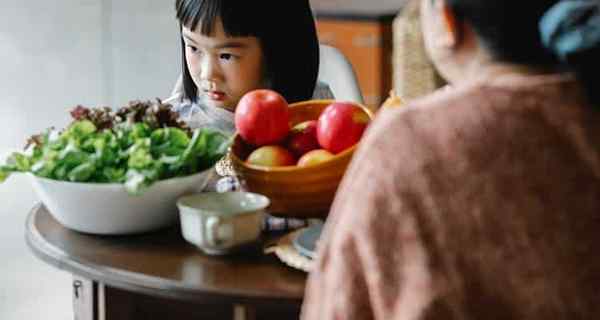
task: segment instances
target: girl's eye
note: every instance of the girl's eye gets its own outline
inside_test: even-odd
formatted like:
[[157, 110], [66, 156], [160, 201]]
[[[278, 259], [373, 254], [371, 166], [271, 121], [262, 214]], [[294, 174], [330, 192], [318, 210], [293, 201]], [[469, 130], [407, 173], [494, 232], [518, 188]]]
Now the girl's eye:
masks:
[[234, 56], [232, 54], [228, 53], [223, 53], [219, 55], [220, 59], [225, 60], [230, 60], [234, 58]]
[[187, 45], [188, 49], [193, 53], [194, 53], [198, 50], [197, 49], [195, 46]]

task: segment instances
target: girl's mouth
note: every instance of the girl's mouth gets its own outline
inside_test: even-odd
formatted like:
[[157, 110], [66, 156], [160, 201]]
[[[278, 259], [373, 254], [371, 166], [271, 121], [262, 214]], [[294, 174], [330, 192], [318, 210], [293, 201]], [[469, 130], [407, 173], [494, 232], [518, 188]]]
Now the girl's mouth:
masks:
[[206, 94], [208, 98], [214, 101], [224, 101], [225, 99], [225, 93], [220, 91], [206, 91]]

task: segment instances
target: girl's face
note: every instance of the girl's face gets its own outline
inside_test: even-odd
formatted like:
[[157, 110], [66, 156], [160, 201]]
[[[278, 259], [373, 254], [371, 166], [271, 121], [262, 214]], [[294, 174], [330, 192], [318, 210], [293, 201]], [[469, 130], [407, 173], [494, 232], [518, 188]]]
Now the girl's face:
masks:
[[211, 107], [220, 107], [234, 112], [239, 101], [244, 94], [252, 90], [264, 87], [265, 83], [263, 75], [263, 57], [261, 47], [257, 37], [229, 37], [225, 35], [221, 21], [217, 20], [215, 24], [212, 34], [208, 36], [202, 35], [199, 28], [194, 32], [183, 26], [182, 32], [188, 69], [193, 80], [198, 89], [198, 94], [202, 102]]

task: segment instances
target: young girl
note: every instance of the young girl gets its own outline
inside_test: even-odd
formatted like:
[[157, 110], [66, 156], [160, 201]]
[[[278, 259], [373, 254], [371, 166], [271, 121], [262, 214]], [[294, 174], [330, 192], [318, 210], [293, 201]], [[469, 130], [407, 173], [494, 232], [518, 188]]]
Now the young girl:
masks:
[[[289, 103], [316, 98], [331, 98], [331, 92], [321, 84], [316, 85], [319, 62], [319, 50], [314, 21], [308, 0], [278, 1], [198, 0], [176, 0], [177, 17], [180, 23], [183, 67], [182, 79], [168, 102], [175, 105], [175, 109], [191, 127], [209, 126], [230, 133], [235, 131], [233, 117], [236, 105], [244, 94], [254, 89], [263, 88], [273, 89], [283, 95]], [[294, 61], [291, 57], [303, 57]]]
[[[191, 127], [212, 127], [231, 134], [235, 131], [234, 112], [238, 102], [245, 93], [258, 88], [269, 88], [283, 95], [288, 103], [312, 99], [332, 99], [333, 95], [325, 84], [317, 82], [319, 63], [319, 47], [314, 20], [308, 0], [278, 1], [200, 0], [176, 0], [177, 17], [180, 23], [182, 51], [182, 76], [168, 102], [172, 104], [183, 120]], [[227, 157], [216, 165], [216, 170], [220, 178], [214, 187], [218, 192], [239, 189], [239, 183]], [[302, 221], [269, 218], [266, 223], [266, 229], [280, 229], [284, 226], [302, 226]], [[292, 57], [302, 57], [295, 61]]]

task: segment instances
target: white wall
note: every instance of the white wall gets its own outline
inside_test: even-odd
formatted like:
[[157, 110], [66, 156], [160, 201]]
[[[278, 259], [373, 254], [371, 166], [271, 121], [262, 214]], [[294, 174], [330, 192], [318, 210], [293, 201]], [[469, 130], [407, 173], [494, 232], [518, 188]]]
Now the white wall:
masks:
[[[50, 126], [62, 127], [69, 122], [68, 110], [78, 104], [120, 106], [133, 99], [145, 99], [166, 96], [170, 91], [179, 71], [179, 58], [176, 22], [174, 18], [173, 0], [0, 0], [0, 153], [23, 145], [27, 137]], [[24, 243], [24, 225], [27, 212], [38, 200], [24, 177], [13, 176], [0, 187], [0, 273], [0, 319], [72, 319], [70, 276], [47, 265], [32, 255]]]

